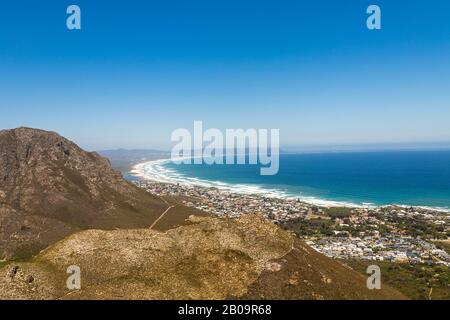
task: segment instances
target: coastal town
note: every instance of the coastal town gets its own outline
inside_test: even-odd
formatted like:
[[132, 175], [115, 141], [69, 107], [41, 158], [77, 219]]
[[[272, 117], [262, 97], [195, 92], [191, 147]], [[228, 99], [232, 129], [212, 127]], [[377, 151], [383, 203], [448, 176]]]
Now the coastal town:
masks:
[[314, 249], [329, 257], [337, 259], [352, 259], [396, 262], [401, 263], [439, 265], [450, 267], [450, 254], [440, 247], [440, 243], [449, 243], [450, 229], [450, 216], [448, 212], [425, 208], [392, 206], [376, 207], [321, 207], [295, 199], [274, 197], [265, 195], [236, 193], [231, 190], [226, 190], [181, 184], [163, 183], [150, 180], [138, 180], [133, 182], [139, 187], [159, 196], [168, 196], [175, 197], [185, 205], [219, 216], [230, 217], [237, 217], [243, 214], [260, 214], [287, 230], [294, 232]]

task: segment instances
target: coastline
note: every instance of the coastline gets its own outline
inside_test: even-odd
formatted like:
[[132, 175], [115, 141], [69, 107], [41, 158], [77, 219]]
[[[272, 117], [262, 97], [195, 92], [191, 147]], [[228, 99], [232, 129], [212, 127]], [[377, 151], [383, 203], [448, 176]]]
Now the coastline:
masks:
[[193, 177], [185, 177], [169, 169], [161, 167], [166, 163], [171, 161], [171, 158], [143, 162], [133, 166], [129, 173], [130, 175], [144, 180], [148, 180], [160, 183], [175, 184], [179, 184], [188, 187], [192, 187], [213, 188], [232, 193], [282, 199], [283, 200], [299, 200], [305, 203], [321, 207], [338, 207], [361, 208], [377, 207], [369, 204], [364, 205], [348, 202], [341, 202], [316, 198], [315, 197], [297, 196], [290, 195], [280, 190], [260, 187], [260, 186], [244, 184], [231, 184], [219, 181], [209, 181]]
[[412, 208], [441, 212], [450, 213], [450, 208], [426, 206], [422, 206], [403, 204], [394, 204], [378, 205], [371, 203], [358, 203], [347, 201], [337, 201], [322, 199], [312, 196], [292, 195], [280, 190], [261, 187], [256, 185], [242, 184], [232, 184], [220, 181], [210, 181], [194, 177], [187, 177], [180, 174], [173, 170], [165, 168], [164, 164], [171, 162], [171, 158], [164, 158], [162, 159], [152, 160], [134, 164], [128, 174], [134, 177], [144, 180], [167, 184], [175, 184], [182, 185], [186, 187], [192, 187], [211, 188], [221, 190], [226, 192], [244, 195], [259, 196], [267, 198], [276, 198], [282, 200], [297, 200], [310, 205], [327, 208], [339, 207], [371, 209], [387, 207]]
[[136, 165], [132, 172], [141, 178], [132, 182], [137, 186], [154, 195], [171, 197], [181, 204], [219, 217], [236, 218], [244, 215], [258, 214], [284, 229], [294, 233], [316, 251], [334, 259], [398, 262], [402, 263], [450, 266], [450, 254], [437, 247], [439, 240], [448, 240], [449, 235], [450, 215], [446, 211], [409, 206], [398, 206], [392, 205], [367, 207], [345, 207], [341, 204], [336, 206], [323, 206], [309, 203], [300, 199], [289, 198], [251, 192], [247, 188], [244, 194], [234, 187], [210, 187], [189, 181], [179, 176], [178, 182], [169, 179], [164, 175], [152, 175], [156, 167], [161, 166], [170, 159], [161, 159], [150, 163], [146, 162]]

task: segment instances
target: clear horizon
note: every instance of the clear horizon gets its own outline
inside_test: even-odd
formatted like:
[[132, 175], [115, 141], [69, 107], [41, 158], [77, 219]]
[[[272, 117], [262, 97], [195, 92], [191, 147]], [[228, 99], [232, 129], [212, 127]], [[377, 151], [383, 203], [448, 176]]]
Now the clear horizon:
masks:
[[[192, 128], [193, 120], [203, 120], [207, 128], [280, 128], [281, 147], [300, 145], [321, 146], [450, 143], [450, 27], [450, 1], [434, 0], [432, 6], [426, 1], [357, 1], [353, 0], [287, 1], [198, 1], [187, 3], [174, 0], [161, 3], [134, 1], [74, 1], [82, 10], [82, 30], [68, 31], [65, 24], [68, 2], [52, 3], [19, 0], [3, 4], [0, 13], [0, 85], [2, 89], [0, 129], [25, 126], [58, 132], [88, 150], [127, 149], [171, 149], [170, 133], [177, 128]], [[366, 28], [366, 10], [369, 4], [378, 4], [382, 11], [382, 30], [371, 31]]]
[[[286, 145], [280, 147], [280, 153], [313, 153], [317, 152], [321, 153], [334, 152], [350, 152], [393, 151], [446, 151], [450, 150], [450, 141], [448, 142], [444, 142], [436, 143], [432, 142], [416, 143], [397, 143], [385, 144], [381, 143], [377, 144], [367, 144], [345, 145]], [[117, 147], [119, 148], [107, 149], [93, 149], [87, 151], [149, 151], [171, 153], [170, 149], [142, 148], [127, 148]]]

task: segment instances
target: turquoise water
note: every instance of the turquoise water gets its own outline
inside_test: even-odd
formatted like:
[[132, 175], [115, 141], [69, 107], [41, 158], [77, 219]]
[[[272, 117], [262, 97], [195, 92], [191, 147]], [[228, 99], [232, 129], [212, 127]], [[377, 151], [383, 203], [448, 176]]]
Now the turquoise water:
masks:
[[194, 184], [198, 183], [221, 187], [227, 186], [233, 188], [244, 190], [257, 190], [261, 192], [270, 190], [281, 195], [309, 199], [315, 201], [327, 201], [360, 205], [384, 205], [391, 204], [424, 206], [450, 209], [450, 151], [421, 151], [395, 152], [384, 152], [338, 153], [296, 154], [280, 154], [280, 165], [279, 174], [272, 176], [260, 176], [258, 165], [191, 165], [187, 164], [177, 165], [171, 162], [163, 163], [160, 168], [165, 175], [179, 181], [184, 180]]

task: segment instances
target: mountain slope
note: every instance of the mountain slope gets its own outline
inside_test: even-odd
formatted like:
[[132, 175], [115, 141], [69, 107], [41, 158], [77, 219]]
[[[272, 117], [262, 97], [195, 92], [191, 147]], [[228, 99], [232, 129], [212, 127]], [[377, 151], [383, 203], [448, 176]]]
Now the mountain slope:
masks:
[[106, 229], [123, 228], [135, 228], [148, 226], [167, 208], [167, 204], [124, 180], [120, 174], [112, 169], [108, 160], [93, 152], [85, 152], [72, 142], [53, 132], [27, 128], [0, 131], [0, 259], [27, 256], [36, 253], [48, 245], [78, 230], [94, 228]]
[[[405, 299], [403, 295], [392, 289], [383, 286], [381, 290], [367, 290], [363, 276], [316, 252], [302, 243], [294, 236], [259, 216], [247, 215], [237, 219], [210, 217], [191, 217], [188, 224], [162, 233], [150, 229], [105, 231], [91, 230], [77, 233], [43, 251], [28, 263], [12, 263], [0, 269], [0, 299], [216, 299], [237, 298], [268, 299]], [[67, 276], [66, 267], [77, 264], [81, 270], [81, 290], [71, 291], [65, 288]]]
[[[0, 299], [215, 299], [238, 298], [263, 299], [403, 299], [403, 295], [388, 287], [372, 291], [368, 290], [362, 275], [314, 251], [293, 235], [259, 216], [246, 215], [238, 219], [210, 217], [178, 203], [176, 199], [155, 197], [125, 181], [118, 172], [114, 171], [107, 160], [95, 153], [85, 152], [73, 143], [55, 133], [27, 128], [0, 131], [0, 259], [30, 258], [26, 260], [8, 262], [0, 261]], [[67, 268], [71, 265], [79, 265], [82, 273], [82, 290], [70, 291], [66, 288]]]

